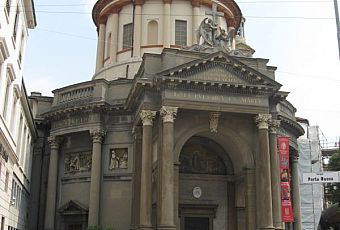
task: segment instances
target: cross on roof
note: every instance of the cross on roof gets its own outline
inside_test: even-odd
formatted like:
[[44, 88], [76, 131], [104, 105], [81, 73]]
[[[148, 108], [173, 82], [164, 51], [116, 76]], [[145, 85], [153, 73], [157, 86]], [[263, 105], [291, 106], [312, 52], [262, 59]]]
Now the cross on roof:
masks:
[[210, 11], [206, 11], [206, 15], [212, 15], [212, 20], [215, 26], [217, 23], [217, 17], [224, 17], [224, 13], [218, 12], [217, 11], [217, 5], [213, 0], [212, 5], [212, 11], [208, 12]]

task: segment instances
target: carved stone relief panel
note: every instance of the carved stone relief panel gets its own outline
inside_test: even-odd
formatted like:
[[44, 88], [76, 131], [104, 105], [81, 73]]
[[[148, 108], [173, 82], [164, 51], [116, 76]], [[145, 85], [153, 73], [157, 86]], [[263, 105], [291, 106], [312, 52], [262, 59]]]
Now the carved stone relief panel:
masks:
[[64, 172], [65, 174], [72, 173], [87, 172], [91, 170], [92, 159], [91, 152], [78, 152], [76, 153], [69, 153], [65, 154], [64, 167]]
[[110, 155], [109, 170], [122, 169], [127, 169], [128, 167], [128, 148], [112, 148], [114, 149], [110, 149]]

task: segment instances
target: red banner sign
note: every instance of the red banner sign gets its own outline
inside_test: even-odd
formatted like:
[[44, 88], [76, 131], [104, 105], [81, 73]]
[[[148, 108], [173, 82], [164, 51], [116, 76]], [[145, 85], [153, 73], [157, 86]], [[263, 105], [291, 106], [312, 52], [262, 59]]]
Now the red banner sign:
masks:
[[285, 222], [293, 222], [293, 212], [291, 198], [290, 184], [289, 167], [289, 137], [278, 137], [278, 141], [280, 165], [280, 169], [281, 189], [281, 197], [282, 217], [282, 221]]

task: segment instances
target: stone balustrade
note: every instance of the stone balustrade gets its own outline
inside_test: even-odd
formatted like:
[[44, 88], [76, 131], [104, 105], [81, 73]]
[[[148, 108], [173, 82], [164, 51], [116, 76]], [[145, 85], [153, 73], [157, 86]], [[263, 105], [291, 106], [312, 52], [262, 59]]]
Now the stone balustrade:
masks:
[[57, 89], [53, 91], [54, 95], [53, 107], [61, 107], [77, 105], [81, 105], [81, 104], [93, 102], [105, 100], [105, 93], [107, 89], [108, 85], [106, 81], [92, 81], [90, 82], [85, 82], [63, 88]]
[[73, 90], [60, 93], [59, 97], [58, 98], [58, 104], [61, 103], [65, 103], [71, 101], [87, 98], [92, 97], [93, 95], [94, 87], [92, 86], [87, 86], [87, 87], [76, 89]]

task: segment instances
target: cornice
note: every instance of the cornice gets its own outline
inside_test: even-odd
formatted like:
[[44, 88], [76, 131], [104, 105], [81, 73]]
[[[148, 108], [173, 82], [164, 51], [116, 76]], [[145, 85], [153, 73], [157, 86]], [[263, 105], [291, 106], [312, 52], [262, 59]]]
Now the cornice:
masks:
[[281, 122], [281, 127], [286, 128], [291, 131], [295, 136], [296, 134], [296, 138], [303, 135], [305, 132], [302, 126], [297, 122], [281, 115], [278, 115], [278, 118]]

